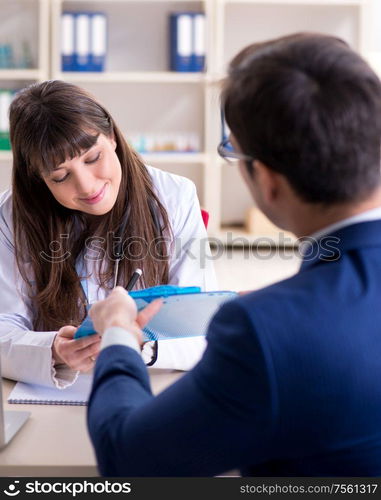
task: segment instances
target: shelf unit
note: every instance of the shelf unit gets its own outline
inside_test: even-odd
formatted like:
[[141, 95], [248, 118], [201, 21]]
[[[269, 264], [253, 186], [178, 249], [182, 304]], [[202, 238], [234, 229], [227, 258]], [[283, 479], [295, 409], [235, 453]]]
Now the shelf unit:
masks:
[[54, 74], [56, 78], [67, 80], [78, 83], [89, 83], [89, 82], [104, 83], [110, 82], [123, 83], [202, 83], [206, 81], [206, 75], [194, 73], [172, 73], [163, 71], [152, 72], [148, 71], [144, 72], [119, 72], [115, 71], [102, 73], [58, 72]]
[[[233, 239], [245, 239], [251, 246], [269, 235], [249, 234], [239, 225], [243, 223], [246, 211], [253, 203], [235, 167], [227, 165], [217, 156], [216, 148], [220, 138], [219, 92], [221, 79], [225, 76], [227, 64], [233, 55], [247, 44], [297, 31], [320, 31], [342, 37], [367, 58], [381, 74], [381, 46], [379, 51], [370, 44], [370, 20], [373, 0], [21, 0], [18, 4], [34, 4], [38, 28], [34, 43], [37, 67], [26, 70], [0, 70], [0, 86], [17, 86], [49, 78], [66, 80], [85, 87], [104, 103], [113, 115], [127, 138], [136, 133], [199, 132], [201, 148], [199, 153], [155, 153], [143, 155], [144, 161], [159, 168], [190, 177], [196, 183], [201, 203], [210, 213], [209, 235], [227, 245]], [[102, 73], [84, 73], [62, 72], [60, 66], [60, 18], [62, 10], [103, 10], [108, 16], [109, 41], [106, 71]], [[202, 11], [206, 13], [207, 44], [206, 51], [207, 69], [205, 73], [179, 73], [167, 71], [167, 17], [171, 11]], [[8, 152], [0, 152], [0, 190], [6, 187], [12, 155]], [[280, 240], [274, 233], [274, 246]], [[14, 4], [13, 0], [5, 0], [5, 4]]]
[[[216, 75], [224, 75], [229, 62], [240, 49], [252, 43], [281, 36], [293, 32], [308, 31], [321, 32], [334, 35], [344, 39], [364, 56], [368, 58], [370, 47], [368, 23], [371, 13], [371, 0], [215, 0], [215, 32], [214, 71]], [[220, 224], [220, 228], [214, 228], [216, 236], [226, 242], [228, 233], [235, 240], [246, 239], [250, 245], [256, 245], [260, 239], [265, 246], [269, 235], [252, 234], [237, 226], [252, 205], [252, 200], [240, 177], [233, 171], [231, 166], [223, 164], [217, 157], [213, 169], [214, 183], [220, 186], [220, 193], [209, 193], [213, 203], [214, 211]], [[279, 241], [278, 235], [282, 232], [277, 230], [272, 237], [275, 247]], [[213, 139], [215, 144], [219, 140], [218, 129]], [[290, 235], [285, 233], [292, 246]]]
[[17, 49], [22, 40], [26, 41], [31, 51], [34, 67], [30, 69], [0, 69], [0, 83], [2, 80], [37, 81], [42, 81], [48, 77], [49, 73], [49, 59], [50, 55], [49, 38], [49, 20], [50, 0], [20, 0], [16, 2], [9, 0], [2, 0], [2, 18], [0, 22], [1, 30], [0, 43], [9, 42]]
[[[11, 89], [20, 89], [32, 83], [44, 81], [49, 78], [50, 38], [49, 22], [50, 16], [50, 0], [20, 0], [16, 2], [12, 0], [2, 0], [1, 4], [2, 12], [0, 23], [0, 43], [11, 43], [17, 54], [21, 41], [26, 41], [31, 53], [33, 64], [33, 68], [22, 68], [0, 69], [0, 88]], [[11, 176], [12, 155], [10, 151], [0, 151], [0, 192], [9, 187]]]

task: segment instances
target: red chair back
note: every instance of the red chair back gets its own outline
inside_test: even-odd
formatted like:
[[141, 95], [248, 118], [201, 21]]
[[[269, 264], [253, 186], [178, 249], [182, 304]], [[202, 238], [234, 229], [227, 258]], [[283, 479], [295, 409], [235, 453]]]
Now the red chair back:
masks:
[[209, 218], [209, 214], [206, 210], [202, 209], [201, 208], [201, 213], [204, 224], [206, 229], [207, 229], [208, 225]]

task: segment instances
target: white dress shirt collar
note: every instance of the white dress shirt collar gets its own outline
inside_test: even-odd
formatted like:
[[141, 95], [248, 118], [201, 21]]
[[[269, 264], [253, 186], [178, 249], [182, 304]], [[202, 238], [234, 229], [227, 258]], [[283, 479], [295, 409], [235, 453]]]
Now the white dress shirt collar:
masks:
[[319, 239], [323, 236], [334, 233], [334, 232], [347, 226], [359, 223], [372, 221], [381, 219], [381, 207], [377, 207], [372, 209], [364, 211], [360, 213], [350, 217], [344, 219], [327, 226], [312, 234], [308, 238]]

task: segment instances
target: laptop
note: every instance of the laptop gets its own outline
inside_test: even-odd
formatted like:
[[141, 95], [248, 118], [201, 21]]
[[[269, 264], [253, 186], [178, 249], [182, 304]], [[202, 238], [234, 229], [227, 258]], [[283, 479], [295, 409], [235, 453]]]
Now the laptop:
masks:
[[30, 416], [30, 412], [20, 411], [4, 411], [3, 407], [2, 386], [2, 380], [0, 377], [0, 449], [5, 447], [11, 440], [24, 424]]

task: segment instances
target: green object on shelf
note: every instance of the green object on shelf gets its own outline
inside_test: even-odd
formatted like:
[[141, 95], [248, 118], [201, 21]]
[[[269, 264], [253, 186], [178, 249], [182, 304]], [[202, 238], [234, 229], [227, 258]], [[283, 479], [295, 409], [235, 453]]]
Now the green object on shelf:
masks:
[[11, 145], [9, 135], [8, 133], [0, 132], [0, 151], [10, 151], [11, 149]]
[[24, 40], [22, 43], [22, 54], [19, 65], [20, 68], [27, 69], [33, 68], [33, 60], [30, 46], [28, 42]]

